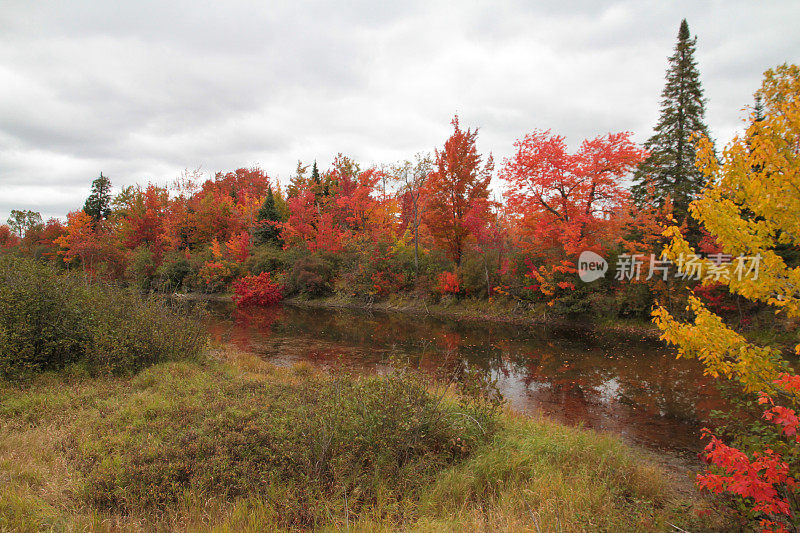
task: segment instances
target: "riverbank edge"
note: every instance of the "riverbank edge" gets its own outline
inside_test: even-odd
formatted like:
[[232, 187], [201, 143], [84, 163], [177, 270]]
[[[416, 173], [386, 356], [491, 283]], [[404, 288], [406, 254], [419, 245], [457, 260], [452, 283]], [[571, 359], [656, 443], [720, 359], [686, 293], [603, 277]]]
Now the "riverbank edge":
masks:
[[359, 310], [398, 313], [414, 316], [426, 316], [463, 322], [491, 322], [523, 327], [550, 327], [558, 329], [569, 328], [591, 332], [599, 330], [631, 336], [640, 336], [658, 340], [660, 331], [650, 322], [614, 320], [571, 320], [566, 318], [535, 314], [534, 310], [518, 306], [511, 307], [505, 303], [491, 303], [484, 300], [461, 300], [445, 303], [430, 304], [419, 300], [413, 300], [403, 297], [396, 297], [376, 302], [368, 302], [339, 295], [310, 299], [296, 296], [283, 300], [284, 304], [299, 307]]
[[[513, 306], [507, 301], [490, 302], [484, 299], [445, 299], [439, 303], [430, 303], [420, 299], [413, 299], [407, 296], [394, 295], [385, 300], [371, 302], [340, 294], [314, 298], [303, 295], [292, 296], [281, 301], [280, 304], [294, 307], [312, 309], [344, 309], [352, 311], [370, 313], [395, 313], [413, 317], [425, 317], [474, 324], [494, 323], [525, 328], [549, 328], [561, 331], [566, 330], [595, 335], [613, 335], [650, 342], [661, 342], [661, 331], [649, 321], [630, 319], [570, 319], [563, 317], [547, 315], [522, 304]], [[746, 337], [757, 344], [770, 344], [780, 349], [786, 357], [793, 357], [797, 340], [794, 336], [778, 332], [771, 326], [742, 331]], [[175, 293], [174, 297], [189, 300], [231, 302], [233, 294]]]
[[[312, 298], [302, 295], [289, 297], [281, 301], [282, 305], [312, 309], [344, 309], [363, 312], [396, 313], [411, 316], [422, 316], [467, 323], [484, 323], [488, 322], [528, 328], [541, 327], [578, 330], [587, 333], [596, 333], [601, 332], [658, 341], [661, 333], [652, 323], [639, 320], [627, 320], [619, 319], [611, 320], [571, 319], [538, 313], [534, 310], [518, 304], [511, 306], [510, 302], [500, 301], [491, 302], [479, 299], [447, 300], [443, 303], [430, 303], [417, 299], [394, 295], [385, 300], [371, 302], [339, 294], [329, 296]], [[184, 293], [175, 295], [184, 299], [226, 302], [232, 301], [232, 295], [228, 293], [216, 294]]]

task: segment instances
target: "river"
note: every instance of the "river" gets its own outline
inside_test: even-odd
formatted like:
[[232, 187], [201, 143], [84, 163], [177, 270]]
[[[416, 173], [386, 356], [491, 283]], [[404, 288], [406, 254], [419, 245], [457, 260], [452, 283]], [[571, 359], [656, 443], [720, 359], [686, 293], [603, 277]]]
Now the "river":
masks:
[[704, 376], [697, 361], [677, 359], [673, 351], [651, 339], [592, 332], [579, 328], [520, 327], [497, 323], [459, 322], [430, 317], [336, 309], [312, 309], [286, 305], [265, 309], [238, 310], [230, 303], [215, 302], [206, 320], [214, 342], [228, 343], [257, 354], [276, 365], [290, 365], [303, 361], [328, 370], [343, 368], [357, 372], [379, 373], [389, 371], [398, 360], [437, 374], [465, 363], [489, 375], [514, 410], [534, 416], [540, 414], [565, 423], [616, 433], [626, 441], [651, 448], [690, 453], [700, 450], [700, 430], [708, 421], [709, 412], [722, 404], [712, 379]]

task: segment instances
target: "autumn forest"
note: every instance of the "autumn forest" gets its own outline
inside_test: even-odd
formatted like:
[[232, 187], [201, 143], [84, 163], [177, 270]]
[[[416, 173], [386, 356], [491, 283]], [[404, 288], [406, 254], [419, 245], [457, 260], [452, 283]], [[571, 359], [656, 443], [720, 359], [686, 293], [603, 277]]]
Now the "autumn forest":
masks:
[[[611, 131], [581, 141], [538, 126], [522, 132], [501, 161], [478, 149], [482, 130], [454, 115], [442, 144], [407, 159], [367, 165], [341, 153], [325, 168], [311, 152], [285, 180], [257, 167], [218, 171], [211, 177], [190, 169], [171, 180], [116, 187], [113, 174], [87, 179], [87, 200], [63, 217], [47, 219], [21, 205], [0, 228], [0, 530], [278, 529], [445, 530], [728, 530], [796, 531], [800, 524], [800, 413], [800, 377], [794, 371], [800, 348], [800, 66], [785, 64], [767, 69], [750, 102], [742, 102], [742, 130], [725, 147], [716, 144], [706, 123], [707, 100], [695, 55], [698, 44], [684, 19], [668, 61], [657, 125], [645, 144], [637, 144], [631, 131]], [[281, 305], [333, 313], [342, 308], [428, 317], [606, 333], [643, 339], [664, 352], [664, 361], [690, 362], [694, 383], [709, 383], [717, 410], [692, 406], [698, 449], [660, 461], [615, 436], [511, 412], [497, 385], [504, 371], [446, 359], [464, 347], [432, 338], [443, 359], [432, 373], [393, 359], [388, 376], [329, 371], [303, 362], [284, 367], [239, 344], [220, 341], [229, 331], [208, 319], [207, 302], [230, 302], [236, 326], [272, 331]], [[559, 381], [572, 396], [582, 382], [571, 378]], [[557, 371], [567, 375], [575, 364], [564, 360]]]

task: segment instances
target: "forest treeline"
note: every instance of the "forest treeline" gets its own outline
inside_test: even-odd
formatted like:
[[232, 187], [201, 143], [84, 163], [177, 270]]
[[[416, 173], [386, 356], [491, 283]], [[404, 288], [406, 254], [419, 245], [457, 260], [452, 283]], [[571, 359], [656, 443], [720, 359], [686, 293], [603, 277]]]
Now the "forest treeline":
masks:
[[[302, 294], [317, 296], [334, 293], [371, 301], [400, 293], [418, 299], [474, 297], [522, 302], [549, 314], [618, 317], [646, 317], [656, 299], [673, 302], [676, 288], [688, 282], [649, 270], [666, 242], [661, 235], [666, 227], [676, 222], [692, 243], [708, 254], [719, 251], [688, 217], [688, 204], [702, 192], [703, 178], [695, 167], [694, 135], [708, 133], [704, 121], [705, 103], [694, 56], [695, 43], [684, 20], [667, 72], [661, 115], [653, 136], [643, 147], [633, 143], [631, 132], [613, 132], [583, 141], [577, 150], [569, 151], [565, 137], [549, 130], [534, 130], [515, 141], [513, 155], [498, 164], [477, 150], [478, 129], [464, 128], [456, 115], [452, 122], [452, 135], [431, 154], [418, 154], [410, 161], [365, 167], [342, 153], [325, 170], [298, 162], [296, 174], [283, 186], [260, 168], [239, 169], [204, 180], [199, 172], [187, 172], [167, 187], [153, 183], [125, 187], [112, 196], [109, 176], [96, 178], [84, 207], [68, 214], [66, 224], [55, 218], [44, 222], [38, 213], [17, 209], [0, 230], [1, 247], [104, 278], [121, 280], [144, 291], [186, 291], [210, 293], [228, 290], [240, 278], [270, 272], [269, 280], [283, 295]], [[607, 259], [610, 268], [603, 279], [587, 284], [577, 276], [578, 255], [588, 249]], [[710, 285], [700, 290], [711, 305], [730, 311], [741, 305]], [[631, 263], [631, 255], [642, 259], [635, 272], [620, 273], [617, 267]]]

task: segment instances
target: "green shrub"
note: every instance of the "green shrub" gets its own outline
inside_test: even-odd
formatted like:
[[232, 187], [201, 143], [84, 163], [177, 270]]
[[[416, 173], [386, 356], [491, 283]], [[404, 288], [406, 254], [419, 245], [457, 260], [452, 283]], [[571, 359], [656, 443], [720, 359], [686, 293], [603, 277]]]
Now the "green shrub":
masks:
[[151, 291], [151, 283], [155, 275], [156, 267], [156, 259], [154, 254], [150, 247], [146, 245], [141, 245], [130, 252], [129, 256], [128, 265], [125, 271], [125, 278], [131, 285], [141, 292], [144, 293]]
[[20, 377], [33, 372], [60, 369], [70, 365], [81, 364], [91, 373], [130, 373], [157, 362], [196, 356], [205, 343], [205, 337], [199, 323], [173, 307], [168, 300], [154, 297], [146, 298], [120, 288], [96, 282], [90, 283], [83, 275], [58, 272], [48, 265], [7, 255], [0, 257], [0, 375], [9, 378]]
[[184, 281], [191, 271], [191, 266], [189, 260], [184, 256], [182, 252], [170, 252], [165, 254], [162, 262], [156, 271], [157, 283], [157, 290], [164, 292], [174, 292], [179, 290], [182, 286]]
[[280, 247], [273, 245], [260, 245], [253, 248], [253, 253], [248, 259], [245, 264], [247, 270], [255, 275], [261, 274], [263, 272], [275, 272], [284, 269], [286, 264], [286, 253]]
[[[474, 413], [429, 392], [424, 383], [414, 375], [398, 372], [387, 377], [361, 378], [309, 375], [298, 381], [247, 379], [222, 366], [203, 371], [193, 365], [177, 363], [142, 372], [133, 382], [134, 390], [122, 403], [81, 421], [68, 445], [74, 462], [87, 478], [86, 495], [92, 503], [102, 508], [132, 512], [169, 508], [190, 493], [199, 498], [263, 496], [277, 506], [286, 525], [305, 526], [343, 511], [334, 507], [344, 502], [352, 514], [378, 501], [397, 501], [413, 495], [444, 467], [459, 461], [492, 435], [484, 427], [477, 428]], [[476, 398], [472, 406], [482, 405]]]
[[58, 275], [54, 269], [32, 261], [19, 259], [9, 255], [2, 255], [0, 259], [0, 375], [7, 376], [23, 375], [30, 372], [59, 368], [76, 362], [84, 358], [91, 339], [91, 311], [82, 304], [87, 298], [87, 290], [75, 276]]
[[648, 283], [622, 283], [616, 293], [614, 298], [618, 316], [628, 318], [649, 318], [654, 302], [654, 296]]
[[495, 282], [496, 261], [492, 263], [492, 257], [485, 257], [481, 254], [477, 253], [467, 253], [462, 263], [460, 273], [464, 292], [470, 295], [474, 295], [480, 297], [488, 297], [487, 282], [487, 270], [491, 282]]
[[331, 292], [335, 268], [333, 261], [319, 253], [312, 253], [314, 254], [303, 255], [297, 258], [293, 264], [287, 280], [290, 293], [300, 293], [312, 296], [321, 296]]
[[432, 280], [436, 280], [441, 272], [447, 270], [452, 271], [456, 265], [441, 251], [433, 248], [433, 250], [428, 250], [424, 253], [420, 254], [419, 261], [419, 276], [424, 276]]
[[571, 318], [586, 317], [590, 315], [592, 301], [588, 298], [592, 293], [591, 288], [585, 284], [578, 284], [574, 290], [566, 290], [560, 293], [550, 308], [559, 316]]
[[175, 308], [175, 304], [164, 297], [153, 296], [146, 298], [117, 289], [96, 290], [92, 302], [97, 318], [92, 325], [92, 344], [86, 360], [88, 370], [93, 373], [131, 373], [153, 364], [164, 361], [194, 358], [198, 356], [206, 341], [204, 330], [197, 321], [185, 315], [184, 311]]

